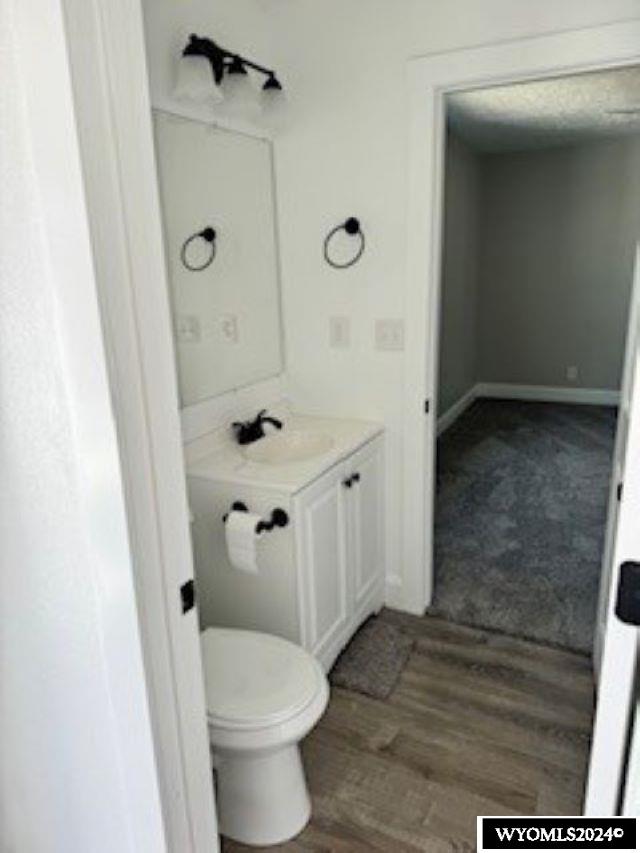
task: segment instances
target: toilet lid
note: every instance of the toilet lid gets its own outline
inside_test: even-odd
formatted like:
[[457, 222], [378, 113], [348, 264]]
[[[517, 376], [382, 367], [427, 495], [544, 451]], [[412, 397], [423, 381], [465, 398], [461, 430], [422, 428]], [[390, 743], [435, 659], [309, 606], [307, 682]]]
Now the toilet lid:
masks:
[[208, 716], [232, 726], [266, 725], [283, 721], [308, 705], [317, 693], [320, 681], [318, 664], [312, 656], [296, 645], [273, 635], [235, 629], [208, 628], [201, 635]]

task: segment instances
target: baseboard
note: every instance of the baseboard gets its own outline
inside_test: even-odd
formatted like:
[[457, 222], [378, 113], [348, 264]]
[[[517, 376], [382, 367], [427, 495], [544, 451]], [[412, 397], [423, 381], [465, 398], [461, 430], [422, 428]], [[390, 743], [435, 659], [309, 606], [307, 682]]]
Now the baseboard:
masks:
[[470, 389], [439, 417], [437, 423], [437, 435], [439, 436], [453, 424], [473, 402], [478, 395], [477, 391], [478, 385], [475, 385]]
[[619, 404], [620, 391], [612, 389], [600, 389], [553, 386], [523, 385], [508, 383], [500, 383], [478, 382], [442, 415], [437, 420], [437, 435], [439, 436], [455, 422], [477, 398], [489, 398], [544, 402], [557, 402], [573, 404], [615, 406]]
[[553, 386], [523, 385], [507, 383], [494, 383], [480, 382], [475, 387], [476, 397], [547, 402], [558, 402], [574, 404], [597, 405], [617, 405], [619, 401], [619, 391], [612, 389], [584, 388]]

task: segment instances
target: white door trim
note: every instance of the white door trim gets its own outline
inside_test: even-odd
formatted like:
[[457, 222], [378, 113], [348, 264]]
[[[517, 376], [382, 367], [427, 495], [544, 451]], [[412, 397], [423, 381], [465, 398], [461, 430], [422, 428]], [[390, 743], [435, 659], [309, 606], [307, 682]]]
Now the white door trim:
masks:
[[[409, 113], [408, 230], [405, 385], [404, 396], [404, 505], [412, 510], [404, 513], [404, 569], [402, 599], [407, 610], [421, 614], [432, 599], [432, 578], [433, 518], [439, 336], [439, 320], [445, 127], [444, 96], [450, 91], [626, 65], [640, 62], [640, 19], [625, 22], [465, 49], [413, 59], [408, 64]], [[429, 400], [429, 414], [425, 416], [425, 400]]]
[[93, 253], [126, 498], [131, 549], [134, 557], [138, 610], [168, 849], [196, 853], [214, 853], [218, 848], [197, 616], [195, 611], [182, 615], [179, 586], [193, 576], [181, 433], [145, 57], [141, 0], [64, 0], [79, 141]]

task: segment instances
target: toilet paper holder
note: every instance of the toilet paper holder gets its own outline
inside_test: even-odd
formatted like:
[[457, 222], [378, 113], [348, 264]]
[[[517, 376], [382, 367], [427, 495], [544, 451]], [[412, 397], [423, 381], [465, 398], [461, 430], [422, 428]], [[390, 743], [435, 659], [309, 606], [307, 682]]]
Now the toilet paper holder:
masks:
[[[270, 531], [277, 527], [283, 528], [287, 526], [289, 521], [289, 517], [285, 510], [278, 508], [272, 510], [270, 519], [259, 521], [256, 525], [256, 534]], [[244, 502], [236, 501], [232, 504], [231, 511], [248, 512], [248, 507]], [[223, 517], [223, 522], [227, 521], [229, 513], [226, 513]]]

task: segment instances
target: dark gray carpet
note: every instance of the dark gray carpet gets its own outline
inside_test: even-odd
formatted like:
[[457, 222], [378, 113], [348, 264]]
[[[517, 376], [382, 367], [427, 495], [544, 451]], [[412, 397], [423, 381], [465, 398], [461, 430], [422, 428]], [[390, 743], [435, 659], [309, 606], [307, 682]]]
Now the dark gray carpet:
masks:
[[405, 666], [414, 643], [413, 638], [394, 625], [387, 624], [378, 617], [371, 617], [358, 631], [337, 660], [330, 674], [331, 684], [362, 693], [380, 699], [386, 699], [393, 690]]
[[438, 442], [438, 478], [435, 527], [435, 597], [432, 612], [459, 623], [502, 631], [507, 633], [584, 652], [591, 652], [595, 618], [617, 411], [613, 408], [489, 400], [477, 400]]

